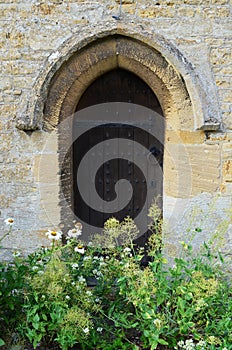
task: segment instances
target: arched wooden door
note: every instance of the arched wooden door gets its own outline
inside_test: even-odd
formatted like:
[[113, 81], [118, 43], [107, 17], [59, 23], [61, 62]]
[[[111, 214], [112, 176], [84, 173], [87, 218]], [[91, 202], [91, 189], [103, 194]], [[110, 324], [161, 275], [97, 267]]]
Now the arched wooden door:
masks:
[[[146, 175], [147, 169], [145, 173], [130, 159], [126, 159], [124, 153], [132, 152], [131, 146], [136, 143], [141, 144], [148, 152], [145, 158], [145, 162], [150, 162], [149, 153], [154, 157], [156, 165], [161, 169], [163, 164], [163, 152], [164, 126], [159, 132], [159, 140], [135, 122], [131, 121], [130, 123], [118, 122], [103, 123], [96, 126], [89, 121], [88, 131], [73, 143], [73, 208], [75, 214], [85, 227], [85, 223], [93, 227], [103, 228], [104, 223], [108, 218], [113, 216], [121, 220], [127, 216], [135, 218], [143, 208], [146, 201], [147, 192], [152, 186], [156, 186], [155, 195], [162, 197], [163, 185], [163, 181], [161, 172]], [[138, 105], [146, 107], [162, 116], [162, 110], [158, 100], [153, 92], [146, 83], [133, 73], [122, 69], [115, 69], [101, 76], [88, 87], [79, 102], [77, 108], [77, 113], [82, 110], [88, 107], [104, 103], [117, 102], [124, 102]], [[106, 203], [103, 209], [99, 204], [99, 210], [93, 209], [83, 199], [77, 185], [77, 176], [78, 168], [84, 156], [91, 148], [104, 141], [114, 139], [115, 148], [120, 149], [123, 140], [127, 140], [128, 148], [123, 150], [122, 157], [118, 154], [114, 159], [108, 160], [103, 156], [110, 152], [107, 148], [107, 142], [102, 145], [101, 152], [97, 152], [93, 156], [95, 160], [98, 156], [102, 165], [94, 175], [94, 183], [97, 193]], [[130, 182], [133, 194], [126, 205], [122, 208], [115, 207], [115, 212], [108, 212], [107, 204], [116, 199], [115, 185], [120, 179], [124, 179]], [[87, 184], [84, 185], [86, 192], [90, 191], [87, 197], [91, 197], [91, 190]], [[87, 172], [91, 171], [91, 158], [86, 171]], [[153, 123], [148, 117], [143, 123]], [[137, 152], [137, 159], [142, 156]], [[79, 122], [74, 120], [74, 126]], [[162, 200], [159, 201], [160, 205], [162, 206]]]

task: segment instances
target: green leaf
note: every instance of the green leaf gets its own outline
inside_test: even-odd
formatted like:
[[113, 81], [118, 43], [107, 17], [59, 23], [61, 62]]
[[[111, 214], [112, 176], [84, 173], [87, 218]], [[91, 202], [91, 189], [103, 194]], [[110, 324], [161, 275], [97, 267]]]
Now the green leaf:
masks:
[[132, 324], [131, 327], [132, 328], [136, 328], [139, 324], [140, 323], [136, 322]]
[[42, 314], [42, 319], [45, 321], [47, 321], [47, 317], [46, 314]]
[[145, 337], [149, 337], [150, 333], [148, 330], [144, 330], [144, 332], [143, 332]]
[[224, 259], [220, 252], [217, 254], [219, 254], [219, 258], [222, 263], [224, 263]]
[[39, 315], [37, 314], [33, 317], [33, 321], [34, 323], [38, 323], [40, 319]]
[[5, 345], [5, 341], [4, 343], [3, 339], [0, 338], [0, 346], [1, 346]]
[[39, 328], [39, 323], [36, 323], [32, 322], [32, 325], [35, 330], [38, 330]]
[[37, 337], [33, 340], [33, 344], [34, 350], [36, 348], [38, 344], [41, 340], [42, 338], [42, 334], [38, 334]]
[[144, 319], [151, 319], [152, 318], [150, 314], [147, 312], [143, 314]]
[[155, 341], [151, 344], [151, 348], [149, 349], [153, 350], [157, 348], [158, 342], [159, 341]]
[[185, 301], [183, 299], [179, 298], [178, 297], [177, 305], [181, 310], [180, 311], [185, 309]]
[[160, 339], [159, 337], [158, 342], [159, 343], [163, 345], [169, 345], [168, 342], [167, 343], [164, 339]]

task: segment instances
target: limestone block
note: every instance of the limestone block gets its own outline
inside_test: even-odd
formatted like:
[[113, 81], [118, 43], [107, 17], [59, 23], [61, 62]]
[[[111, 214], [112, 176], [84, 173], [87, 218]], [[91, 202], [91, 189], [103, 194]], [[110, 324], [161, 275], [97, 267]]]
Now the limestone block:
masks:
[[36, 4], [32, 6], [32, 11], [37, 13], [41, 13], [44, 16], [51, 15], [55, 9], [55, 5], [53, 4], [48, 4], [41, 2], [40, 4], [39, 2], [37, 3]]
[[178, 10], [178, 15], [181, 17], [191, 17], [195, 16], [196, 12], [196, 8], [192, 7], [194, 8], [188, 7], [180, 7]]
[[166, 130], [166, 142], [168, 142], [176, 144], [180, 143], [189, 144], [201, 144], [203, 143], [205, 139], [205, 135], [203, 131], [197, 131], [195, 132], [189, 131], [175, 130], [177, 131], [170, 130]]
[[220, 101], [222, 101], [222, 103], [232, 103], [232, 89], [220, 89], [218, 93], [219, 95]]
[[229, 113], [232, 109], [232, 104], [229, 102], [225, 102], [227, 103], [220, 103], [221, 111], [222, 109], [223, 114], [225, 113]]
[[58, 155], [56, 154], [42, 154], [40, 155], [36, 155], [34, 158], [33, 174], [34, 174], [35, 181], [41, 183], [45, 183], [56, 184], [58, 181], [58, 173], [59, 169], [58, 164]]
[[220, 88], [228, 88], [232, 87], [232, 78], [230, 76], [216, 75], [215, 77], [216, 81], [216, 85]]
[[11, 89], [12, 85], [12, 78], [5, 76], [7, 77], [3, 76], [0, 76], [0, 89], [3, 90], [7, 90]]
[[212, 0], [212, 4], [219, 5], [225, 5], [229, 3], [229, 0]]
[[142, 10], [138, 10], [138, 13], [137, 11], [139, 17], [146, 18], [152, 18], [156, 17], [158, 12], [157, 9], [140, 9]]
[[232, 75], [232, 66], [229, 62], [227, 65], [217, 65], [219, 66], [214, 65], [212, 68], [214, 73], [215, 73], [215, 75], [217, 74], [226, 75], [224, 76], [228, 75]]
[[6, 247], [10, 247], [12, 252], [15, 250], [18, 250], [28, 254], [33, 252], [36, 248], [40, 248], [42, 246], [48, 246], [50, 245], [50, 241], [46, 238], [45, 234], [47, 230], [46, 229], [42, 230], [36, 230], [36, 228], [31, 229], [29, 225], [28, 225], [27, 229], [23, 230], [15, 229], [12, 232], [7, 238], [7, 239], [3, 241], [3, 246]]
[[232, 159], [230, 160], [228, 160], [224, 162], [223, 167], [223, 178], [225, 182], [232, 182]]
[[41, 224], [40, 228], [41, 227], [50, 227], [51, 225], [56, 228], [59, 224], [61, 219], [60, 216], [59, 195], [59, 186], [56, 184], [42, 184], [39, 186], [40, 202], [39, 217]]
[[219, 17], [225, 18], [230, 16], [230, 9], [228, 8], [222, 7], [216, 6], [218, 7], [205, 8], [201, 13], [203, 17], [203, 18], [208, 19], [215, 19]]
[[225, 126], [228, 130], [232, 130], [232, 111], [228, 112], [223, 112], [223, 121], [225, 125]]
[[23, 90], [29, 86], [32, 86], [35, 79], [36, 78], [34, 78], [29, 75], [26, 75], [22, 77], [20, 76], [14, 76], [13, 81], [14, 81], [14, 85], [15, 89], [19, 90], [19, 89]]
[[[131, 4], [135, 3], [135, 0], [122, 0], [122, 4]], [[120, 0], [114, 0], [118, 3], [120, 3]]]
[[191, 195], [196, 195], [203, 192], [214, 192], [220, 187], [220, 149], [218, 145], [206, 145], [202, 144], [200, 145], [166, 144], [165, 157], [164, 182], [165, 194], [170, 196], [185, 198]]

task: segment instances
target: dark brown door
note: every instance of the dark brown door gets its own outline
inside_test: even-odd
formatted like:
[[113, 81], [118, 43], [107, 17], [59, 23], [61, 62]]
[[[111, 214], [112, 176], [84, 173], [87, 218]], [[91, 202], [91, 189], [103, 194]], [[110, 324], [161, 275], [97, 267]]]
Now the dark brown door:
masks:
[[[80, 135], [73, 144], [73, 202], [74, 212], [83, 225], [86, 235], [90, 234], [88, 226], [101, 229], [108, 218], [113, 216], [121, 220], [127, 216], [137, 218], [142, 209], [147, 214], [149, 202], [147, 198], [149, 191], [162, 197], [162, 183], [163, 143], [164, 127], [159, 125], [159, 139], [149, 132], [151, 124], [155, 129], [155, 121], [148, 115], [138, 121], [137, 117], [129, 123], [122, 121], [118, 122], [113, 120], [110, 122], [94, 123], [92, 119], [88, 121], [88, 114], [84, 122], [87, 127], [85, 132]], [[145, 82], [135, 75], [125, 70], [117, 69], [103, 75], [90, 85], [83, 95], [77, 106], [77, 116], [74, 120], [74, 128], [79, 127], [78, 112], [88, 107], [111, 102], [124, 102], [146, 107], [153, 111], [157, 112], [162, 120], [162, 111], [159, 103], [154, 93]], [[92, 208], [90, 204], [92, 193], [91, 186], [87, 183], [93, 181], [87, 176], [93, 169], [93, 163], [97, 160], [101, 165], [94, 174], [93, 183], [97, 193], [104, 202], [99, 201], [99, 208]], [[84, 156], [98, 145], [98, 149], [90, 154], [86, 167], [86, 182], [81, 181], [83, 189], [78, 188], [77, 177], [78, 169]], [[129, 187], [121, 186], [121, 197], [125, 197], [126, 204], [121, 209], [120, 202], [116, 200], [120, 193], [116, 189], [119, 180], [131, 183]], [[81, 197], [84, 190], [85, 200]], [[108, 142], [113, 140], [113, 146]], [[141, 149], [136, 145], [141, 145]], [[112, 211], [112, 201], [114, 206]]]

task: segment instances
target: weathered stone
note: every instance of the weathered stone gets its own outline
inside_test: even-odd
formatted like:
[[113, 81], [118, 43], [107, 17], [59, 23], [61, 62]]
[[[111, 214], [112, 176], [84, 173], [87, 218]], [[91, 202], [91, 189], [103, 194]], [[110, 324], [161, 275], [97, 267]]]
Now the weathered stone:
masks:
[[223, 167], [223, 177], [226, 182], [232, 182], [232, 159], [230, 160], [228, 160], [224, 162]]

